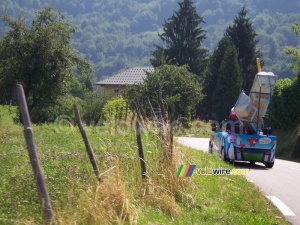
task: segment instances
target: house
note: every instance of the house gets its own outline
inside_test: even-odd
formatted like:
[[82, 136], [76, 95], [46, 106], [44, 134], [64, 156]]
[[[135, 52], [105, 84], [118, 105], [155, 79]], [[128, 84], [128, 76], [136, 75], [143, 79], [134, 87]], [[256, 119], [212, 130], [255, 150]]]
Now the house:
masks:
[[99, 87], [98, 87], [96, 92], [97, 94], [105, 92], [113, 92], [117, 93], [121, 90], [124, 90], [128, 85], [139, 84], [143, 83], [144, 80], [147, 76], [146, 72], [154, 72], [154, 68], [152, 67], [134, 67], [127, 70], [107, 78], [103, 80], [96, 83]]

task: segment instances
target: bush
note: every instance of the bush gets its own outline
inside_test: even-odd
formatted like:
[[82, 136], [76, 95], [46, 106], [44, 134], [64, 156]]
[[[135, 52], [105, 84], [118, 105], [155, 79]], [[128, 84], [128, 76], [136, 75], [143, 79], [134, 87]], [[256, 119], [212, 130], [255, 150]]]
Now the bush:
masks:
[[119, 120], [123, 118], [125, 116], [126, 112], [126, 102], [123, 98], [123, 97], [120, 96], [118, 97], [108, 101], [107, 102], [104, 106], [103, 111], [105, 119], [112, 119]]
[[71, 118], [75, 121], [75, 116], [73, 106], [75, 103], [81, 110], [81, 105], [83, 104], [83, 100], [77, 97], [75, 97], [71, 95], [66, 95], [64, 96], [59, 98], [54, 106], [52, 106], [40, 108], [34, 107], [30, 112], [31, 119], [33, 123], [39, 123], [40, 121], [53, 122], [54, 122], [56, 118], [63, 115], [67, 116]]
[[110, 97], [109, 95], [103, 94], [102, 94], [98, 96], [92, 93], [89, 93], [85, 95], [84, 99], [85, 99], [82, 106], [83, 110], [82, 115], [82, 120], [86, 122], [84, 123], [91, 124], [98, 124], [99, 122], [100, 121], [104, 119], [103, 113], [103, 109], [107, 101]]
[[149, 99], [156, 114], [159, 110], [158, 98], [160, 91], [166, 104], [170, 119], [175, 120], [182, 117], [186, 118], [188, 123], [192, 116], [196, 106], [203, 98], [202, 89], [201, 84], [197, 81], [197, 77], [189, 71], [187, 66], [163, 65], [155, 69], [155, 72], [148, 74], [147, 78], [143, 84], [130, 89], [125, 96], [128, 102], [132, 104], [133, 99], [136, 104], [142, 107], [149, 117], [153, 116], [152, 114], [152, 110], [149, 105], [147, 97]]
[[[33, 108], [30, 112], [31, 119], [33, 123], [38, 123], [41, 121], [49, 122], [53, 122], [60, 116], [66, 116], [70, 118], [70, 120], [76, 121], [73, 105], [76, 104], [80, 113], [81, 118], [83, 122], [89, 125], [92, 124], [98, 124], [101, 119], [103, 119], [103, 115], [102, 111], [104, 106], [109, 98], [109, 96], [103, 94], [99, 96], [95, 95], [91, 92], [85, 94], [84, 99], [78, 98], [80, 97], [75, 97], [69, 94], [59, 98], [57, 101], [56, 105], [43, 108]], [[20, 118], [20, 116], [17, 117]]]
[[300, 83], [298, 78], [291, 79], [285, 78], [286, 79], [281, 79], [277, 81], [272, 99], [271, 108], [271, 116], [273, 124], [273, 127], [278, 128], [286, 128], [290, 126], [299, 121], [300, 111]]

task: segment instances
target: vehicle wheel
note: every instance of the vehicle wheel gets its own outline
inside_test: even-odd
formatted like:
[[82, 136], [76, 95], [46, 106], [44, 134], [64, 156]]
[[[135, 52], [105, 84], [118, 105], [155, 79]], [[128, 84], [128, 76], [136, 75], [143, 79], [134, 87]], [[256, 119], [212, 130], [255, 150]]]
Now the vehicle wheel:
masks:
[[270, 163], [265, 163], [266, 168], [272, 168], [274, 165], [274, 161]]
[[212, 154], [213, 148], [213, 144], [211, 140], [209, 142], [209, 146], [208, 153]]
[[221, 160], [227, 162], [225, 161], [229, 161], [225, 153], [225, 150], [223, 145], [221, 148]]

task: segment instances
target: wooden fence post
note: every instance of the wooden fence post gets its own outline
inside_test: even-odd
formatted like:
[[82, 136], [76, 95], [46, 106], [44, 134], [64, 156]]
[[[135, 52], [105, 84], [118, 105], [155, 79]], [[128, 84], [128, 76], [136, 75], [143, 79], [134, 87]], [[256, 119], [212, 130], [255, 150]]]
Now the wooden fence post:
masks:
[[143, 120], [143, 121], [147, 121], [147, 117], [146, 113], [143, 108], [144, 107], [142, 107], [138, 105], [139, 111]]
[[133, 104], [135, 104], [135, 109], [138, 121], [140, 122], [145, 129], [147, 129], [146, 125], [145, 125], [143, 117], [141, 113], [141, 109], [143, 108], [139, 107], [138, 103], [137, 102]]
[[151, 110], [154, 122], [155, 122], [156, 125], [157, 122], [157, 117], [154, 110], [149, 98], [148, 96], [147, 99], [147, 100]]
[[159, 92], [159, 103], [162, 114], [163, 122], [166, 123], [168, 119], [168, 115], [163, 103], [162, 92]]
[[171, 158], [173, 154], [173, 150], [174, 136], [174, 126], [178, 123], [175, 120], [175, 106], [176, 105], [172, 104], [172, 108], [170, 109], [172, 109], [170, 119], [170, 156]]
[[140, 160], [142, 175], [142, 179], [146, 179], [147, 177], [146, 165], [144, 155], [143, 148], [142, 144], [141, 135], [140, 125], [138, 121], [136, 121], [136, 134], [138, 147], [138, 151]]
[[18, 101], [23, 123], [24, 129], [24, 134], [30, 159], [31, 164], [34, 174], [41, 204], [42, 206], [43, 216], [45, 224], [56, 224], [51, 205], [50, 200], [46, 186], [45, 181], [44, 174], [40, 164], [34, 141], [32, 126], [29, 114], [25, 96], [24, 91], [22, 85], [17, 84], [17, 89]]
[[133, 125], [133, 124], [136, 114], [135, 110], [132, 110], [132, 115], [130, 124], [132, 129]]
[[80, 132], [84, 141], [85, 146], [91, 163], [95, 174], [100, 184], [102, 181], [102, 180], [100, 176], [99, 170], [95, 159], [94, 153], [90, 144], [86, 133], [82, 125], [82, 123], [80, 115], [77, 107], [76, 104], [73, 105], [74, 109], [76, 118]]
[[174, 136], [173, 138], [174, 134], [174, 127], [172, 122], [170, 125], [170, 157], [172, 158], [173, 154], [173, 150]]
[[159, 102], [160, 110], [159, 120], [160, 118], [159, 125], [159, 135], [162, 140], [164, 139], [165, 131], [166, 126], [165, 128], [165, 126], [168, 119], [168, 116], [163, 103], [162, 93], [160, 91], [159, 94], [158, 98]]
[[143, 121], [142, 116], [141, 114], [137, 103], [133, 103], [135, 104], [135, 108], [138, 120], [141, 122]]
[[128, 102], [126, 100], [126, 105], [125, 118], [125, 122], [127, 122], [128, 110]]

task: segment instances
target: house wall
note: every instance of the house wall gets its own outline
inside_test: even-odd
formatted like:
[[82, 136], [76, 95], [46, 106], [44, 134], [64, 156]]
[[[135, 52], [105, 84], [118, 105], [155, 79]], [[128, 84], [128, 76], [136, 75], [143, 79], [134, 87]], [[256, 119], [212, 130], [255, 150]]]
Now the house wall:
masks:
[[98, 87], [95, 92], [98, 96], [98, 94], [107, 93], [118, 93], [116, 92], [121, 91], [125, 89], [126, 89], [127, 85], [117, 85], [111, 84], [107, 84], [105, 85], [97, 85]]

